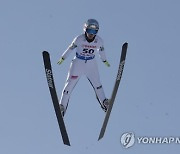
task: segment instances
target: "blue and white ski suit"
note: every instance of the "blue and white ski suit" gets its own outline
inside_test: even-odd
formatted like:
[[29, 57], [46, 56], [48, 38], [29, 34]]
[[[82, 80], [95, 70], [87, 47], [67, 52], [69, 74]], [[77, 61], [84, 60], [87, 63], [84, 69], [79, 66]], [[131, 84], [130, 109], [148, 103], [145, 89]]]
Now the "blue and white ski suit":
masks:
[[73, 41], [66, 51], [62, 54], [62, 59], [66, 59], [70, 53], [74, 52], [75, 56], [71, 63], [67, 78], [61, 97], [60, 102], [65, 108], [66, 109], [68, 104], [71, 93], [77, 82], [80, 78], [82, 75], [86, 75], [87, 79], [89, 80], [95, 91], [96, 95], [97, 98], [100, 104], [106, 99], [103, 88], [100, 81], [99, 73], [97, 63], [95, 57], [96, 52], [98, 52], [102, 61], [106, 61], [106, 58], [104, 49], [103, 45], [103, 41], [97, 34], [95, 38], [92, 42], [88, 42], [86, 39], [85, 34], [80, 34], [82, 35], [77, 36]]

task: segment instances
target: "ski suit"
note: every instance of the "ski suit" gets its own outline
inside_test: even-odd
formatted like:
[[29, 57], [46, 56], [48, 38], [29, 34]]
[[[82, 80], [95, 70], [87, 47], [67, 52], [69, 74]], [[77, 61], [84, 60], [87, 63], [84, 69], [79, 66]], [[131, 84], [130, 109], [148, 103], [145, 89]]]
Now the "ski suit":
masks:
[[95, 55], [97, 51], [98, 52], [102, 61], [106, 61], [106, 58], [104, 49], [103, 45], [103, 41], [97, 34], [95, 38], [92, 42], [87, 42], [85, 34], [80, 34], [82, 35], [77, 36], [73, 41], [66, 51], [63, 54], [61, 58], [66, 59], [70, 53], [75, 52], [76, 55], [72, 61], [70, 67], [67, 78], [60, 100], [60, 104], [62, 104], [65, 108], [66, 109], [67, 108], [71, 92], [82, 75], [86, 75], [87, 79], [89, 80], [95, 91], [96, 95], [97, 98], [100, 104], [106, 99], [103, 88], [100, 81], [99, 73], [97, 63], [95, 59]]

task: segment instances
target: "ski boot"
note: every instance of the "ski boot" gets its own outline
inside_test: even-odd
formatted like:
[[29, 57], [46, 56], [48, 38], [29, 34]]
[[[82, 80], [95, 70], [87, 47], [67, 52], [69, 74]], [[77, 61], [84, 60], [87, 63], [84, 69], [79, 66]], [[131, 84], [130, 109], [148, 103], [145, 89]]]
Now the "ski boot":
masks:
[[64, 117], [65, 113], [65, 109], [63, 105], [61, 103], [60, 105], [60, 110], [63, 117]]
[[106, 112], [107, 112], [109, 105], [109, 101], [110, 100], [106, 99], [101, 103], [101, 107], [105, 113]]

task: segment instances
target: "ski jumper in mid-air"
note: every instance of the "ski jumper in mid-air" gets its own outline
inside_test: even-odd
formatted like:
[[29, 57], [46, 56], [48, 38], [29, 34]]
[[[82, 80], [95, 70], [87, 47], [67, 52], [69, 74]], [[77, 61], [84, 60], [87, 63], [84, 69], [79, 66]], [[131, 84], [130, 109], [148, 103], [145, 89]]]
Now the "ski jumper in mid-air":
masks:
[[75, 38], [71, 44], [67, 49], [62, 55], [58, 62], [58, 64], [60, 64], [67, 58], [69, 54], [73, 52], [76, 55], [72, 61], [65, 84], [60, 100], [60, 107], [63, 117], [65, 113], [68, 105], [69, 99], [73, 89], [78, 81], [82, 75], [86, 75], [87, 79], [89, 80], [95, 91], [97, 99], [101, 106], [104, 111], [106, 112], [109, 104], [108, 100], [105, 96], [105, 94], [102, 86], [100, 80], [99, 73], [96, 60], [95, 61], [95, 56], [96, 52], [98, 52], [102, 61], [109, 67], [110, 65], [107, 60], [105, 54], [103, 43], [103, 41], [97, 34], [97, 33], [99, 29], [99, 23], [94, 19], [88, 19], [86, 23], [85, 21], [84, 28], [84, 34], [82, 34], [76, 37]]

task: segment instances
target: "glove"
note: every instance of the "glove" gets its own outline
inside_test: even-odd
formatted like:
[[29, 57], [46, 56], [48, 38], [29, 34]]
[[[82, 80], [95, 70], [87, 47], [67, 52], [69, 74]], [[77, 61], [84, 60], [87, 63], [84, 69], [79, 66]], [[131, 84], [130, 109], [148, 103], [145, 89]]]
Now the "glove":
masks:
[[59, 65], [63, 63], [64, 59], [64, 58], [61, 57], [57, 63], [58, 65], [59, 63]]
[[108, 61], [104, 61], [105, 65], [108, 67], [110, 67], [110, 63], [109, 65]]

